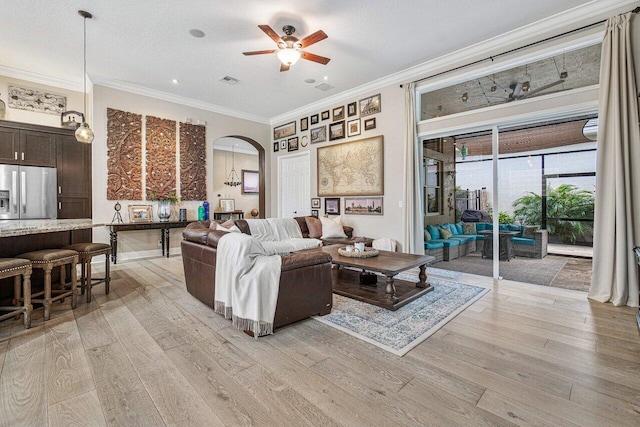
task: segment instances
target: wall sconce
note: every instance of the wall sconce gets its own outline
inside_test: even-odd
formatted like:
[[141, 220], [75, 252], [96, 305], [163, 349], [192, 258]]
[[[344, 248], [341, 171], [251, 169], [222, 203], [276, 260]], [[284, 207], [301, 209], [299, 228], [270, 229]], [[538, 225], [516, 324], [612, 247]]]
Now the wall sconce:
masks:
[[463, 102], [467, 102], [468, 100], [468, 93], [466, 92], [462, 95], [461, 99]]

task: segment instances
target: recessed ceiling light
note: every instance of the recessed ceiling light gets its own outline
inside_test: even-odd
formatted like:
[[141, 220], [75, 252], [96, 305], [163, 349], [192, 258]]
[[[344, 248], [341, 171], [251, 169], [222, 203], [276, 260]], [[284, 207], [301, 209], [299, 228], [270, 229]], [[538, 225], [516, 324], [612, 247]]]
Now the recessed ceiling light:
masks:
[[324, 80], [327, 81], [328, 80], [328, 76], [324, 76]]
[[176, 79], [172, 79], [172, 83], [174, 84], [178, 84], [180, 82]]
[[189, 34], [197, 38], [201, 38], [205, 36], [205, 33], [202, 31], [198, 29], [191, 29], [190, 31], [189, 29]]
[[309, 78], [307, 79], [304, 80], [304, 81], [309, 84], [315, 83], [316, 81], [315, 79]]

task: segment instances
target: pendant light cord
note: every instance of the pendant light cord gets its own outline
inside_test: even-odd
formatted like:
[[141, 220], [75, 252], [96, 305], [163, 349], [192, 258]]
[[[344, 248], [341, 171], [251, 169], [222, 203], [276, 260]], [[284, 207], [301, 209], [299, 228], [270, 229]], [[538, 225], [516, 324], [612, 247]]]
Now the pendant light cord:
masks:
[[84, 122], [87, 123], [87, 101], [86, 78], [86, 21], [87, 17], [85, 15], [83, 18], [83, 77], [84, 99], [84, 110], [85, 118]]

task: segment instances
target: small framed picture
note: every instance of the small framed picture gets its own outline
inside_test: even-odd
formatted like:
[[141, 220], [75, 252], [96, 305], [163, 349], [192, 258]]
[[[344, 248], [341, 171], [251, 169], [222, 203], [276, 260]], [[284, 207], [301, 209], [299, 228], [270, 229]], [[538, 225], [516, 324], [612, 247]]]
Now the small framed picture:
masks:
[[325, 214], [338, 215], [340, 214], [340, 198], [325, 198]]
[[313, 128], [311, 129], [310, 134], [311, 144], [319, 143], [321, 142], [325, 142], [327, 139], [326, 130], [326, 126], [320, 126], [322, 127]]
[[344, 119], [344, 107], [342, 106], [338, 107], [337, 107], [332, 110], [333, 117], [333, 121], [341, 120]]
[[298, 137], [296, 137], [288, 139], [288, 151], [295, 151], [299, 149], [298, 142]]
[[357, 102], [352, 102], [347, 105], [347, 114], [349, 117], [354, 116], [357, 114]]
[[322, 120], [326, 120], [330, 118], [330, 115], [328, 110], [321, 113], [321, 118]]
[[359, 100], [359, 107], [361, 117], [374, 114], [381, 112], [381, 97], [379, 93], [375, 95]]
[[307, 117], [300, 119], [300, 131], [304, 131], [308, 130], [309, 124], [308, 118]]
[[129, 205], [129, 216], [130, 222], [149, 222], [153, 221], [152, 205]]
[[383, 215], [383, 197], [345, 197], [345, 214], [354, 215]]
[[331, 141], [341, 139], [345, 137], [345, 122], [343, 119], [342, 121], [333, 123], [329, 125], [330, 130], [329, 131], [329, 140]]
[[296, 122], [294, 121], [289, 123], [275, 127], [273, 128], [274, 135], [273, 139], [279, 139], [284, 137], [291, 136], [296, 134]]
[[274, 152], [278, 152], [279, 151], [280, 143], [277, 141], [276, 140], [273, 144], [273, 150]]
[[319, 198], [312, 198], [311, 201], [311, 208], [314, 209], [319, 209], [321, 206], [321, 199]]
[[364, 130], [366, 131], [371, 130], [376, 128], [376, 118], [370, 118], [368, 119], [364, 119]]
[[360, 119], [353, 119], [355, 120], [348, 121], [347, 124], [347, 136], [351, 137], [352, 136], [361, 135], [360, 122], [361, 124]]
[[259, 194], [259, 172], [251, 170], [241, 170], [242, 180], [242, 194]]
[[313, 125], [318, 123], [319, 121], [319, 115], [317, 114], [310, 116], [310, 124]]
[[312, 209], [311, 212], [311, 216], [315, 218], [318, 218], [319, 214], [319, 211], [316, 209]]
[[231, 212], [235, 210], [235, 199], [220, 199], [219, 202], [219, 206], [222, 212]]
[[281, 141], [280, 142], [280, 150], [287, 150], [288, 144], [287, 145], [287, 141], [286, 139]]

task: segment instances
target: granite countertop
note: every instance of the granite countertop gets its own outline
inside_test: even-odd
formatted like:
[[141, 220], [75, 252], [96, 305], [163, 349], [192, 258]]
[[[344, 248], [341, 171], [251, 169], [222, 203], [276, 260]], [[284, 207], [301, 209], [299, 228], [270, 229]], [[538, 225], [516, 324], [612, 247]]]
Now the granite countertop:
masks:
[[66, 231], [91, 228], [106, 225], [102, 223], [95, 223], [92, 219], [65, 219], [53, 220], [49, 219], [19, 220], [0, 220], [0, 237], [7, 237], [54, 232]]

